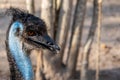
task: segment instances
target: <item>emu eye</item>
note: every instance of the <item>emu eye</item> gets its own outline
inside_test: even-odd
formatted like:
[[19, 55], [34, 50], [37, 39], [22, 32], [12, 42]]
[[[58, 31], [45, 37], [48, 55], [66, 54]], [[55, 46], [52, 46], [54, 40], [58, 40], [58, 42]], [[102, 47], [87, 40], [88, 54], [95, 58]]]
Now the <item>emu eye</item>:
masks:
[[33, 36], [37, 34], [33, 31], [29, 31], [26, 33], [30, 36]]

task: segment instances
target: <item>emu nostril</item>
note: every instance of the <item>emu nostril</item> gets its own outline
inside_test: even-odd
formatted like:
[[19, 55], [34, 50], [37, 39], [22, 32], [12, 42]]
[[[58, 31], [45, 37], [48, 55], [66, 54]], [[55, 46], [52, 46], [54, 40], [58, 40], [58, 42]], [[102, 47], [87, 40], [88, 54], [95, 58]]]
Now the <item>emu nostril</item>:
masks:
[[52, 50], [55, 50], [53, 49], [60, 51], [60, 47], [57, 45], [51, 42], [47, 42], [48, 45], [52, 47], [49, 48]]
[[60, 51], [60, 47], [57, 45], [53, 45], [53, 46], [56, 50]]
[[53, 45], [53, 43], [51, 42], [47, 42], [48, 45]]
[[60, 52], [60, 47], [59, 46], [55, 46], [57, 50], [59, 50]]

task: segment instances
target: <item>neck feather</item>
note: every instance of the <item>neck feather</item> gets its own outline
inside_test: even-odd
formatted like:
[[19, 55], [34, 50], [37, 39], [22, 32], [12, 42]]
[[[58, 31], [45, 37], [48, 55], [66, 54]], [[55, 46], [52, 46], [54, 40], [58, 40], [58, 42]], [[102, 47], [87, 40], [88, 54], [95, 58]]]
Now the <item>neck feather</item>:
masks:
[[20, 35], [19, 37], [14, 34], [16, 33], [18, 28], [19, 28], [20, 32], [18, 33], [22, 33], [23, 29], [23, 25], [19, 22], [14, 22], [11, 27], [9, 31], [8, 42], [9, 47], [10, 51], [11, 54], [15, 61], [16, 65], [22, 76], [24, 80], [33, 80], [33, 72], [31, 62], [29, 57], [26, 53], [22, 47], [22, 42], [20, 38]]

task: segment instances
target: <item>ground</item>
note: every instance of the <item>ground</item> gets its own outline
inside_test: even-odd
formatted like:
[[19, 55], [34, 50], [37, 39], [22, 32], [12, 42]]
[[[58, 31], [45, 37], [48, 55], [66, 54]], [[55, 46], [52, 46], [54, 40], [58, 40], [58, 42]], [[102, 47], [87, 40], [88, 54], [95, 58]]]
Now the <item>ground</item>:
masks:
[[[100, 62], [100, 80], [120, 80], [120, 4], [119, 0], [103, 0], [103, 6], [102, 13], [103, 11], [102, 18], [102, 23], [101, 40], [101, 45]], [[5, 16], [1, 15], [0, 16], [0, 80], [8, 80], [9, 78], [9, 66], [7, 60], [5, 48], [5, 44], [4, 43], [6, 35], [6, 31], [10, 22], [10, 17]], [[92, 7], [91, 3], [92, 1], [90, 0], [87, 5], [87, 13], [85, 21], [84, 32], [83, 30], [82, 46], [83, 48], [84, 43], [86, 39], [89, 28], [91, 24], [92, 11]], [[92, 79], [90, 80], [93, 80], [95, 72], [95, 63], [96, 43], [96, 36], [94, 42], [92, 46], [92, 50], [90, 55], [89, 66], [90, 71], [89, 72], [92, 77]], [[80, 63], [81, 61], [81, 54], [79, 55], [78, 68], [77, 67], [78, 71], [81, 65]], [[32, 57], [33, 59], [35, 58], [33, 57]], [[82, 48], [81, 49], [82, 52]]]

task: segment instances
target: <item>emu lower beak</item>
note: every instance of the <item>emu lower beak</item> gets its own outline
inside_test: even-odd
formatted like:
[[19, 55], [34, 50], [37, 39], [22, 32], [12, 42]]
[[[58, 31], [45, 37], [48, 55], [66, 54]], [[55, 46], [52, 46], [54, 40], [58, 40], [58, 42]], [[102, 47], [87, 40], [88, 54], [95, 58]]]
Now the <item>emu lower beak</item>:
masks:
[[29, 40], [33, 43], [35, 43], [33, 44], [39, 47], [41, 47], [47, 49], [51, 51], [60, 51], [60, 50], [59, 46], [55, 43], [53, 39], [51, 39], [47, 34], [43, 36], [39, 36], [29, 37]]

